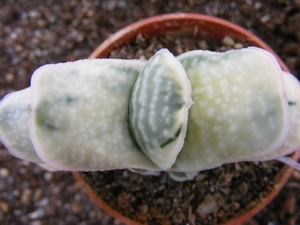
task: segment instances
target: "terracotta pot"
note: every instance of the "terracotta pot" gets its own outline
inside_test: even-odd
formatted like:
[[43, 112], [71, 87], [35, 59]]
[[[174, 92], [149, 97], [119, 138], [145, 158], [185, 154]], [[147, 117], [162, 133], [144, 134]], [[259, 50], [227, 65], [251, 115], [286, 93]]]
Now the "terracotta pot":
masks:
[[[264, 42], [253, 34], [242, 28], [225, 20], [205, 15], [195, 14], [176, 13], [174, 14], [169, 14], [156, 16], [139, 21], [128, 26], [111, 36], [106, 40], [93, 52], [89, 58], [105, 58], [112, 50], [121, 46], [135, 39], [138, 34], [142, 34], [146, 38], [150, 36], [164, 34], [171, 32], [192, 32], [193, 35], [199, 35], [205, 38], [213, 39], [219, 41], [225, 37], [223, 36], [229, 36], [236, 40], [247, 40], [250, 45], [262, 48], [272, 53], [277, 59], [282, 69], [289, 72], [288, 68], [273, 50]], [[279, 181], [275, 186], [276, 188], [270, 192], [266, 198], [253, 208], [242, 215], [231, 219], [222, 225], [228, 224], [226, 225], [240, 224], [248, 220], [266, 206], [277, 194], [287, 181], [293, 169], [283, 165], [277, 176]], [[116, 211], [104, 202], [86, 182], [80, 172], [74, 172], [73, 175], [84, 190], [96, 204], [112, 216], [127, 224], [139, 224]], [[294, 153], [291, 157], [295, 160], [299, 157], [299, 151]]]

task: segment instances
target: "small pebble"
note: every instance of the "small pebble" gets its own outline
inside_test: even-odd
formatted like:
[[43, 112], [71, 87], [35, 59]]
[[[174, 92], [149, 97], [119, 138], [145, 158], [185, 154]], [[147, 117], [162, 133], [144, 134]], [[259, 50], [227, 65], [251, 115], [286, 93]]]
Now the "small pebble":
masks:
[[240, 194], [245, 195], [248, 191], [248, 184], [246, 182], [242, 182], [239, 186], [238, 184], [238, 190]]
[[148, 212], [148, 205], [145, 204], [140, 206], [140, 210], [143, 215], [146, 215]]
[[10, 83], [11, 82], [14, 80], [14, 75], [11, 73], [7, 73], [5, 77], [6, 82]]
[[6, 168], [0, 168], [0, 177], [3, 177], [4, 178], [8, 176], [9, 174], [9, 170]]
[[262, 7], [262, 3], [260, 2], [255, 2], [254, 7], [256, 10], [260, 9]]
[[0, 201], [0, 209], [3, 213], [7, 213], [9, 210], [9, 205], [5, 202], [4, 201]]
[[263, 23], [267, 23], [270, 19], [270, 15], [267, 14], [265, 15], [264, 16], [260, 18], [260, 21]]
[[208, 50], [208, 45], [206, 41], [204, 40], [200, 40], [202, 41], [199, 41], [198, 45], [200, 49], [204, 50]]
[[42, 196], [43, 193], [41, 188], [36, 188], [38, 189], [35, 189], [33, 196], [33, 201], [35, 201], [35, 202], [40, 200]]
[[233, 203], [234, 209], [238, 210], [239, 208], [240, 210], [240, 203], [239, 202], [235, 202]]
[[236, 45], [235, 43], [233, 47], [236, 49], [240, 49], [244, 47], [244, 45], [240, 43], [236, 43]]
[[42, 222], [39, 220], [34, 220], [36, 221], [32, 221], [29, 225], [42, 225]]
[[36, 205], [39, 207], [44, 207], [48, 205], [49, 203], [49, 199], [46, 197], [42, 198], [39, 202], [38, 201]]
[[202, 202], [198, 205], [197, 209], [197, 213], [203, 218], [204, 218], [209, 214], [211, 213], [218, 208], [218, 205], [216, 201], [212, 195], [211, 194], [207, 194], [204, 198]]
[[20, 190], [16, 189], [11, 192], [14, 197], [19, 197], [20, 195]]
[[18, 210], [14, 210], [13, 213], [14, 216], [21, 216], [22, 214], [22, 210], [16, 209]]
[[53, 173], [49, 172], [46, 172], [44, 175], [44, 179], [47, 181], [51, 181], [53, 177]]
[[217, 217], [220, 218], [224, 217], [224, 212], [225, 211], [221, 210], [217, 213]]
[[222, 39], [222, 43], [226, 46], [229, 46], [230, 47], [234, 45], [235, 43], [234, 39], [228, 36], [226, 36]]
[[30, 201], [32, 194], [32, 190], [28, 188], [26, 188], [23, 192], [21, 196], [21, 202], [25, 205], [27, 205]]
[[37, 210], [32, 212], [28, 215], [29, 219], [34, 220], [41, 218], [44, 216], [44, 210], [40, 208], [38, 209]]
[[192, 208], [193, 207], [189, 206], [188, 211], [188, 220], [191, 225], [196, 225], [196, 215], [192, 212]]

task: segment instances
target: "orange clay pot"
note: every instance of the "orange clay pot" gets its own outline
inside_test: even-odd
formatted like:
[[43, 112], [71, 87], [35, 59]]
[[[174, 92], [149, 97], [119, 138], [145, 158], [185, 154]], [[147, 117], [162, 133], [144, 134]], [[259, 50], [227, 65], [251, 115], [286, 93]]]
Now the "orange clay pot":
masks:
[[[288, 68], [273, 50], [269, 46], [256, 36], [239, 26], [225, 20], [206, 15], [183, 13], [175, 13], [173, 14], [159, 15], [142, 20], [127, 26], [111, 36], [107, 39], [91, 54], [89, 58], [106, 58], [112, 50], [134, 40], [138, 34], [142, 34], [146, 38], [150, 36], [154, 36], [166, 34], [172, 32], [180, 33], [181, 32], [189, 32], [196, 36], [200, 36], [203, 38], [212, 39], [218, 41], [222, 40], [225, 36], [229, 36], [237, 41], [242, 40], [246, 40], [252, 46], [256, 46], [264, 49], [272, 53], [277, 59], [280, 65], [283, 70], [289, 72]], [[278, 173], [278, 182], [273, 190], [256, 206], [239, 217], [233, 218], [221, 225], [237, 225], [247, 221], [267, 205], [278, 193], [287, 181], [293, 169], [293, 168], [286, 166], [282, 166], [282, 168]], [[74, 177], [84, 190], [95, 203], [109, 214], [119, 220], [127, 224], [137, 225], [138, 223], [128, 218], [116, 211], [104, 202], [84, 180], [80, 172], [73, 172]], [[295, 160], [297, 160], [300, 152], [296, 151], [291, 157]]]

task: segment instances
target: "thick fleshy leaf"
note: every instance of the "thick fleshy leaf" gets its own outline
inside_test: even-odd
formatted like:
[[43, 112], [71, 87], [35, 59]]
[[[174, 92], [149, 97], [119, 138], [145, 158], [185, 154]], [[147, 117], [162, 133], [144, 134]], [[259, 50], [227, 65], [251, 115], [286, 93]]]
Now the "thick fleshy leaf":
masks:
[[172, 169], [180, 171], [194, 171], [212, 168], [227, 162], [246, 161], [253, 157], [259, 157], [272, 152], [281, 146], [287, 135], [289, 124], [288, 106], [284, 90], [281, 70], [275, 58], [269, 53], [261, 49], [251, 47], [246, 49], [234, 50], [223, 53], [217, 53], [206, 51], [192, 51], [178, 57], [186, 71], [192, 85], [192, 98], [195, 103], [190, 110], [187, 135], [184, 146], [178, 157]]
[[128, 121], [128, 106], [131, 90], [138, 75], [146, 63], [133, 60], [116, 60], [97, 59], [93, 60], [83, 60], [74, 62], [43, 66], [34, 73], [32, 80], [32, 111], [30, 132], [36, 151], [45, 163], [56, 169], [63, 170], [83, 170], [88, 171], [132, 168], [152, 170], [156, 169], [155, 165], [142, 154], [133, 141], [129, 132]]
[[155, 54], [148, 62], [138, 77], [135, 84], [131, 95], [129, 113], [129, 122], [131, 132], [136, 142], [140, 148], [160, 169], [165, 170], [170, 168], [175, 161], [177, 156], [183, 145], [186, 132], [188, 111], [192, 103], [191, 98], [191, 90], [190, 83], [182, 66], [176, 58], [166, 49], [162, 49]]
[[29, 161], [37, 163], [42, 163], [41, 159], [40, 159], [36, 153], [33, 145], [30, 138], [29, 130], [30, 98], [31, 92], [30, 87], [26, 89], [8, 94], [0, 103], [0, 136], [1, 140], [7, 148], [11, 154], [18, 158]]
[[300, 115], [300, 85], [298, 80], [292, 75], [288, 73], [283, 72], [285, 91], [289, 107], [290, 119], [290, 126], [288, 135], [282, 146], [278, 149], [264, 156], [255, 159], [260, 161], [267, 160], [275, 159], [277, 158], [291, 153], [298, 149], [300, 145], [300, 119], [299, 121]]

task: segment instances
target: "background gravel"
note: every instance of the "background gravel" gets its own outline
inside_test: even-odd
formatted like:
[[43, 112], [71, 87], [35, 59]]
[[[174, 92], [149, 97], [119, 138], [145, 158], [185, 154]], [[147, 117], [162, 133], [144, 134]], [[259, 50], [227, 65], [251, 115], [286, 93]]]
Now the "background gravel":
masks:
[[[193, 0], [183, 1], [175, 0], [161, 1], [157, 0], [143, 1], [135, 0], [63, 1], [47, 0], [43, 1], [35, 0], [30, 1], [22, 0], [0, 0], [0, 98], [10, 92], [29, 86], [31, 73], [38, 67], [46, 63], [54, 63], [86, 58], [103, 41], [111, 34], [123, 27], [142, 18], [164, 13], [181, 12], [194, 12], [217, 16], [236, 23], [256, 34], [269, 44], [284, 60], [295, 75], [299, 77], [300, 71], [300, 0], [274, 0], [260, 1], [252, 0], [216, 1]], [[30, 224], [34, 225], [47, 224], [120, 224], [96, 206], [82, 191], [69, 172], [47, 172], [33, 164], [16, 159], [9, 154], [1, 144], [0, 149], [0, 224]], [[261, 224], [300, 224], [300, 191], [300, 172], [294, 172], [291, 178], [279, 195], [269, 206], [247, 223], [252, 225]]]

